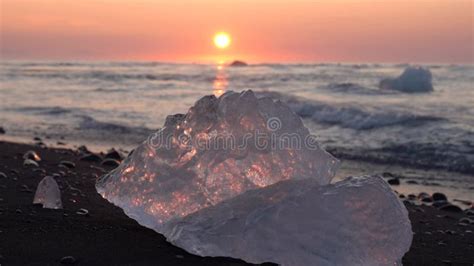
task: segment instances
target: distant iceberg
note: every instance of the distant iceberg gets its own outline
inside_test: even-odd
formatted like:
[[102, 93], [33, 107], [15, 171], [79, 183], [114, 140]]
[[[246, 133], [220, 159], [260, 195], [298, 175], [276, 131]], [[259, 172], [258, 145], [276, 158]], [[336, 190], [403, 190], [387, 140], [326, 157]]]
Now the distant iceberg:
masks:
[[432, 79], [432, 75], [429, 69], [421, 67], [407, 67], [404, 71], [399, 77], [395, 78], [388, 78], [381, 80], [379, 86], [381, 89], [394, 90], [398, 91], [411, 93], [424, 92], [429, 92], [433, 91]]
[[226, 256], [240, 258], [252, 263], [273, 262], [285, 265], [393, 265], [399, 263], [404, 253], [408, 251], [412, 240], [411, 226], [406, 209], [385, 181], [378, 176], [350, 178], [330, 185], [339, 161], [318, 145], [298, 116], [285, 104], [267, 97], [257, 98], [251, 90], [240, 93], [228, 92], [219, 97], [206, 96], [197, 101], [186, 114], [168, 116], [163, 128], [149, 137], [120, 166], [97, 181], [96, 188], [103, 197], [123, 209], [127, 215], [143, 225], [163, 234], [169, 241], [191, 253], [203, 256]]
[[248, 66], [248, 64], [246, 62], [238, 60], [237, 60], [233, 61], [233, 62], [229, 64], [229, 66], [234, 67], [241, 67]]

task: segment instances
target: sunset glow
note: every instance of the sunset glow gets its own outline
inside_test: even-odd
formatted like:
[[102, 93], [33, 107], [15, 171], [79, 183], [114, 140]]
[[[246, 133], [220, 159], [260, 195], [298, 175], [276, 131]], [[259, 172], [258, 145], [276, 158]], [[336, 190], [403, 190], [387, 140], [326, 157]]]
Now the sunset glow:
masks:
[[[221, 56], [226, 56], [225, 60], [239, 59], [254, 62], [451, 62], [472, 62], [474, 33], [472, 16], [473, 0], [414, 0], [410, 1], [378, 0], [321, 0], [317, 1], [263, 0], [254, 2], [206, 0], [199, 1], [101, 0], [68, 1], [46, 0], [2, 0], [0, 17], [1, 57], [7, 59], [126, 60], [143, 60], [193, 62], [214, 62]], [[217, 29], [224, 29], [233, 36], [231, 43], [219, 36], [219, 42], [226, 46], [224, 55], [211, 41]]]

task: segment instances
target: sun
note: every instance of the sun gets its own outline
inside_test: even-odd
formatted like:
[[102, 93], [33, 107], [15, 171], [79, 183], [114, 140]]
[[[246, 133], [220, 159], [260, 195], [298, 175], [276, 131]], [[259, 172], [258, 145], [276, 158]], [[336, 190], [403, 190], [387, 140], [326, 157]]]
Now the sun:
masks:
[[225, 32], [220, 32], [215, 34], [213, 39], [214, 43], [217, 48], [223, 49], [227, 48], [230, 44], [231, 43], [231, 39], [229, 34]]

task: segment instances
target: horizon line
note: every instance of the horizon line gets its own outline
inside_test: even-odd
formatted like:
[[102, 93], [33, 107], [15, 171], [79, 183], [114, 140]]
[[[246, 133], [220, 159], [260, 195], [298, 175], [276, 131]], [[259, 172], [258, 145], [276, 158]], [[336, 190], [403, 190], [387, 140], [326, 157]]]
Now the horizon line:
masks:
[[177, 61], [140, 59], [37, 59], [24, 59], [20, 58], [14, 59], [5, 59], [0, 57], [2, 63], [9, 62], [22, 62], [45, 63], [43, 62], [70, 63], [72, 62], [77, 63], [144, 63], [165, 64], [188, 65], [226, 65], [236, 61], [242, 61], [251, 66], [254, 65], [315, 65], [326, 64], [335, 65], [339, 64], [346, 65], [369, 64], [394, 65], [474, 65], [474, 60], [470, 62], [448, 62], [422, 61], [417, 62], [415, 61], [399, 61], [395, 62], [391, 61], [343, 61], [317, 60], [313, 61], [309, 60], [301, 61], [284, 61], [286, 60], [278, 61], [255, 61], [255, 62], [239, 59], [228, 60], [223, 62], [201, 61], [175, 60]]

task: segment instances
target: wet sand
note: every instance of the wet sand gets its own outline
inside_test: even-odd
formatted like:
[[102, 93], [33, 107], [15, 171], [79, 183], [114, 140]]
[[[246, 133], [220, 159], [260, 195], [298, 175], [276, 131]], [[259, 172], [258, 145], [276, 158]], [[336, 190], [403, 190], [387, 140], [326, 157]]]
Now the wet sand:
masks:
[[[104, 166], [100, 162], [80, 161], [82, 154], [77, 150], [40, 147], [36, 145], [20, 144], [0, 141], [0, 170], [5, 176], [0, 173], [0, 265], [59, 265], [64, 264], [87, 265], [248, 265], [244, 261], [228, 258], [215, 258], [194, 256], [168, 243], [162, 235], [143, 227], [125, 215], [121, 209], [112, 205], [96, 193], [94, 186], [96, 178], [114, 167]], [[474, 220], [473, 211], [461, 211], [456, 209], [449, 211], [440, 210], [415, 199], [406, 202], [415, 235], [410, 251], [403, 258], [404, 265], [474, 265]], [[64, 209], [60, 210], [45, 209], [32, 203], [37, 184], [45, 175], [54, 175], [61, 189]], [[39, 167], [23, 166], [23, 154], [29, 150], [34, 150], [41, 156]], [[67, 160], [73, 163], [74, 167], [59, 166], [59, 162]], [[88, 214], [81, 213], [80, 209], [86, 209]]]

